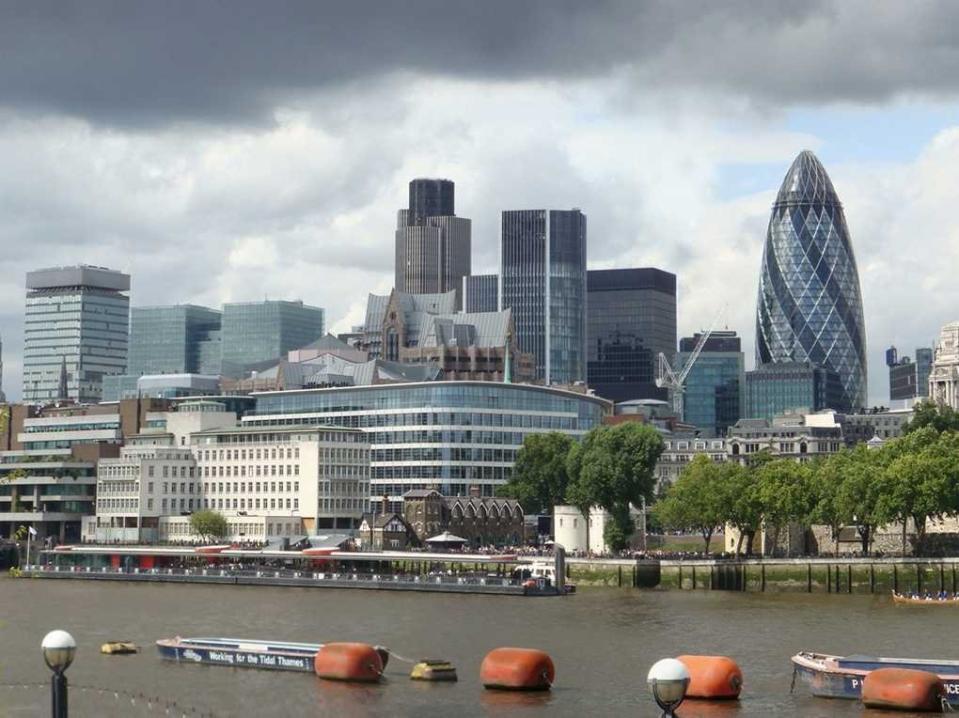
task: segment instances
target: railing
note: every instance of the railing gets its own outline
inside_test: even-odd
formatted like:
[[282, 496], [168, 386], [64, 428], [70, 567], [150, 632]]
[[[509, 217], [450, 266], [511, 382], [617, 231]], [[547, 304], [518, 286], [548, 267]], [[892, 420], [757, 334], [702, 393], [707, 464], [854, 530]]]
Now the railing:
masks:
[[25, 572], [53, 574], [78, 574], [94, 576], [106, 576], [127, 575], [134, 576], [234, 578], [290, 579], [353, 585], [399, 584], [420, 585], [507, 587], [520, 587], [521, 581], [508, 578], [485, 576], [416, 575], [382, 574], [366, 574], [347, 572], [321, 572], [266, 568], [252, 569], [178, 568], [156, 568], [144, 569], [138, 568], [31, 565], [24, 568]]

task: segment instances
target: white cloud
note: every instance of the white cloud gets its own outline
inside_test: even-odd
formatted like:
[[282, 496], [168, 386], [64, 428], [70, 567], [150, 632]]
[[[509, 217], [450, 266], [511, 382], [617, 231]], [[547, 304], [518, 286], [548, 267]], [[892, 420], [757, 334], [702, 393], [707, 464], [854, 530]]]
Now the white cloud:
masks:
[[[0, 125], [0, 152], [6, 168], [0, 179], [0, 241], [5, 249], [0, 277], [7, 393], [18, 397], [24, 272], [38, 266], [88, 261], [133, 273], [133, 304], [299, 298], [327, 309], [327, 326], [343, 331], [361, 320], [368, 291], [384, 293], [392, 286], [394, 213], [406, 202], [407, 181], [417, 175], [446, 176], [456, 181], [458, 214], [473, 218], [474, 271], [496, 270], [500, 209], [579, 206], [588, 216], [592, 266], [659, 266], [679, 275], [681, 336], [704, 327], [722, 304], [728, 304], [727, 324], [744, 335], [751, 362], [757, 278], [769, 207], [777, 187], [730, 200], [719, 185], [724, 164], [777, 163], [784, 173], [798, 150], [819, 145], [820, 138], [786, 131], [779, 116], [754, 113], [746, 104], [702, 103], [673, 94], [649, 94], [626, 102], [630, 80], [617, 76], [593, 83], [439, 81], [405, 75], [339, 92], [306, 97], [293, 108], [277, 108], [273, 125], [256, 129], [183, 124], [154, 132], [97, 129], [81, 121], [55, 117], [31, 121], [10, 115]], [[959, 129], [942, 132], [914, 162], [903, 165], [827, 167], [845, 204], [864, 289], [873, 400], [883, 401], [886, 386], [880, 351], [893, 341], [905, 352], [930, 341], [941, 323], [957, 317], [953, 275], [958, 249], [951, 191], [959, 179]]]

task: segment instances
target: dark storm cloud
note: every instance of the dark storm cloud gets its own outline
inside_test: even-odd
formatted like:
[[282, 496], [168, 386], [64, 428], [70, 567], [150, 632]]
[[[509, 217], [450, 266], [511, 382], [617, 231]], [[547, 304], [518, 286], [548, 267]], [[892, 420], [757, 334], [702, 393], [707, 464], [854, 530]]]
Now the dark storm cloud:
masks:
[[398, 71], [489, 79], [548, 78], [590, 78], [621, 69], [635, 78], [639, 86], [692, 86], [722, 89], [761, 101], [881, 100], [902, 92], [953, 92], [959, 79], [959, 42], [952, 33], [959, 4], [843, 2], [663, 2], [555, 0], [526, 1], [360, 0], [339, 3], [310, 1], [142, 2], [92, 0], [24, 3], [8, 0], [0, 6], [0, 103], [10, 107], [69, 114], [111, 124], [150, 125], [178, 120], [257, 122], [269, 118], [271, 109], [309, 92]]

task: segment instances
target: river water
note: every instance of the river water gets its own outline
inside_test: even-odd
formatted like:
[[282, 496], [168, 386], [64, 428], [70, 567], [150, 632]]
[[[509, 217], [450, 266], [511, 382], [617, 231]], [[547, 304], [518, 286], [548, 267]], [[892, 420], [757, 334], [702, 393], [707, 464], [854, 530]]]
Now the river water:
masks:
[[[958, 658], [951, 631], [958, 617], [950, 609], [894, 607], [887, 597], [586, 589], [565, 599], [380, 592], [359, 590], [133, 584], [0, 579], [0, 716], [50, 715], [46, 688], [12, 688], [7, 685], [43, 682], [49, 678], [38, 647], [44, 633], [56, 627], [71, 631], [80, 647], [69, 673], [71, 716], [165, 715], [163, 707], [79, 689], [88, 685], [158, 698], [218, 716], [332, 716], [340, 718], [371, 718], [381, 716], [658, 716], [644, 680], [654, 660], [683, 653], [727, 654], [739, 661], [746, 682], [739, 704], [684, 705], [679, 715], [724, 718], [755, 716], [861, 716], [864, 710], [855, 702], [822, 700], [790, 692], [790, 655], [802, 649], [833, 653], [870, 653], [919, 657]], [[210, 635], [314, 642], [352, 640], [385, 645], [404, 656], [445, 658], [456, 665], [460, 679], [456, 684], [425, 684], [407, 680], [409, 665], [391, 660], [384, 685], [356, 686], [321, 681], [308, 674], [176, 664], [158, 659], [152, 642], [176, 634], [184, 636]], [[542, 648], [554, 658], [557, 674], [554, 689], [547, 694], [507, 694], [484, 691], [478, 681], [479, 665], [487, 650], [504, 645]], [[108, 639], [132, 639], [145, 649], [138, 656], [108, 657], [97, 650]]]

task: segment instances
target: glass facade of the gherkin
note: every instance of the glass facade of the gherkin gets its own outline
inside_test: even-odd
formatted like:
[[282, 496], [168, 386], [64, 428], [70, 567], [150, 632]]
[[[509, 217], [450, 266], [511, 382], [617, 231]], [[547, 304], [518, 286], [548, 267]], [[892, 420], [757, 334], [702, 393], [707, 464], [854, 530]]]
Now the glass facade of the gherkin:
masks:
[[867, 372], [865, 330], [858, 272], [842, 207], [826, 171], [813, 153], [804, 150], [794, 161], [783, 182], [773, 206], [764, 249], [758, 296], [756, 356], [757, 364], [788, 362], [810, 362], [837, 373], [842, 383], [843, 406], [830, 407], [841, 411], [866, 406]]

